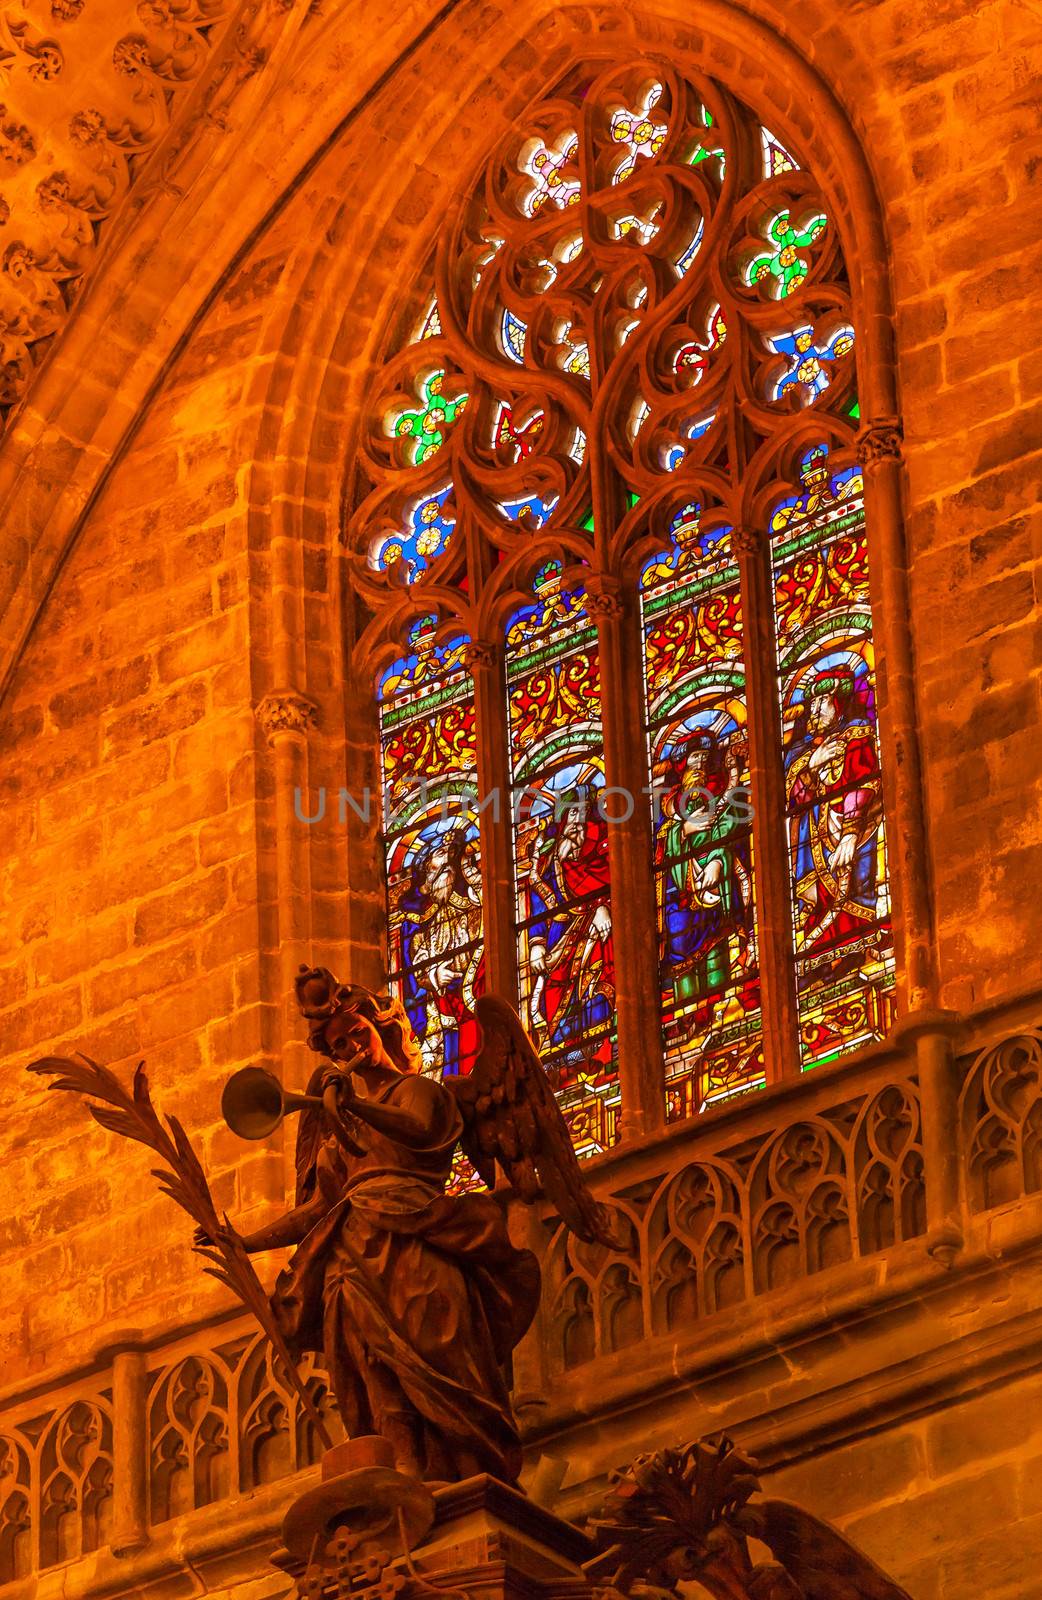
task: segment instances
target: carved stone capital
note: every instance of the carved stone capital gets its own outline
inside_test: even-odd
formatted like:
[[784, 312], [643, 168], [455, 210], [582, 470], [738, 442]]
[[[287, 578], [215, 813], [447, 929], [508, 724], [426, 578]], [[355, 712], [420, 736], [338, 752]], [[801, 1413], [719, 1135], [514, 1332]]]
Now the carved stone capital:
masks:
[[257, 721], [269, 744], [273, 745], [279, 734], [289, 733], [304, 735], [318, 723], [318, 707], [309, 699], [293, 689], [273, 690], [261, 700], [255, 710]]
[[747, 527], [734, 527], [730, 536], [732, 549], [735, 554], [752, 557], [756, 555], [763, 546], [764, 539], [762, 533]]
[[587, 580], [585, 605], [588, 614], [595, 619], [606, 620], [618, 619], [623, 613], [623, 604], [621, 596], [621, 584], [618, 578], [608, 574], [594, 574]]
[[887, 460], [895, 460], [899, 462], [902, 458], [903, 427], [899, 418], [889, 418], [866, 423], [858, 435], [856, 441], [856, 456], [859, 463], [867, 470], [872, 470]]
[[498, 651], [495, 642], [483, 639], [476, 639], [470, 641], [464, 648], [464, 664], [471, 673], [483, 670], [487, 671], [494, 669], [498, 661]]

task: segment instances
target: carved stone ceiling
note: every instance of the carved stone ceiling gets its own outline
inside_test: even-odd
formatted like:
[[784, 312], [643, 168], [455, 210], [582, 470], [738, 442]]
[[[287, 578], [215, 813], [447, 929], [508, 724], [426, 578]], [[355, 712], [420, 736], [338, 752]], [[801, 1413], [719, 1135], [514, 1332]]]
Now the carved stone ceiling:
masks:
[[0, 419], [6, 420], [27, 390], [33, 372], [63, 324], [94, 263], [108, 227], [204, 65], [232, 7], [232, 0], [99, 0], [0, 0]]

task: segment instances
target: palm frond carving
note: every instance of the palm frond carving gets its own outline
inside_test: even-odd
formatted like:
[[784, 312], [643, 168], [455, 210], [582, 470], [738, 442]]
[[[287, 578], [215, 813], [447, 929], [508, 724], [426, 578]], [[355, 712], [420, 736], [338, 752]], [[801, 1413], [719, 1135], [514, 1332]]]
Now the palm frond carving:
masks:
[[255, 1317], [270, 1341], [326, 1448], [333, 1444], [320, 1412], [299, 1374], [289, 1350], [271, 1312], [268, 1297], [243, 1244], [225, 1214], [218, 1214], [203, 1168], [179, 1119], [170, 1115], [162, 1121], [153, 1104], [143, 1062], [135, 1070], [131, 1093], [111, 1070], [80, 1054], [77, 1058], [50, 1056], [34, 1061], [27, 1070], [50, 1080], [48, 1088], [72, 1092], [87, 1099], [90, 1116], [104, 1129], [148, 1147], [163, 1165], [152, 1169], [162, 1191], [177, 1203], [206, 1235], [209, 1242], [197, 1242], [192, 1246], [208, 1263], [204, 1270], [231, 1291]]

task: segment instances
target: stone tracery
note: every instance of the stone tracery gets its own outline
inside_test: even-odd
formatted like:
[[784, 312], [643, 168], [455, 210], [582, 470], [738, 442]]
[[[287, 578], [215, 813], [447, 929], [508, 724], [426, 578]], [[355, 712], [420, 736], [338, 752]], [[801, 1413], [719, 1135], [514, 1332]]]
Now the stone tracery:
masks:
[[[861, 502], [864, 481], [853, 466], [859, 412], [854, 389], [854, 317], [838, 231], [812, 178], [741, 101], [713, 81], [657, 59], [576, 65], [501, 143], [440, 233], [425, 309], [378, 373], [360, 449], [348, 538], [354, 583], [376, 614], [356, 660], [385, 660], [423, 606], [433, 626], [494, 639], [555, 571], [566, 610], [582, 592], [584, 616], [600, 627], [603, 704], [626, 707], [620, 725], [650, 729], [650, 767], [604, 723], [602, 757], [576, 745], [569, 783], [636, 794], [661, 772], [677, 775], [702, 741], [701, 781], [753, 786], [758, 816], [745, 834], [721, 824], [695, 835], [656, 823], [656, 913], [641, 822], [608, 832], [611, 875], [636, 891], [608, 949], [609, 898], [594, 934], [575, 932], [601, 975], [560, 987], [586, 1029], [587, 1060], [565, 1059], [562, 1089], [582, 1080], [574, 1130], [581, 1148], [602, 1149], [616, 1137], [615, 1040], [606, 1052], [589, 1032], [620, 971], [618, 1059], [636, 1058], [667, 1079], [670, 1119], [886, 1034], [895, 979], [876, 758], [859, 738], [874, 722], [873, 666]], [[634, 638], [634, 573], [683, 524], [704, 528], [670, 578], [694, 619], [684, 691], [648, 683], [648, 705], [638, 703], [636, 653], [682, 648], [675, 638], [653, 646], [647, 595], [642, 601], [643, 639]], [[516, 904], [484, 882], [484, 936], [503, 950], [516, 923], [518, 992], [530, 1026], [564, 1047], [570, 1035], [533, 1011], [555, 989], [529, 966], [549, 960], [532, 895], [531, 822], [515, 822]], [[742, 662], [738, 616], [723, 637], [713, 607], [696, 600], [709, 552], [733, 528], [733, 603], [751, 619], [754, 661]], [[663, 1050], [632, 1024], [632, 987], [663, 991]], [[475, 773], [503, 765], [480, 748], [506, 739], [499, 712], [478, 710]], [[827, 724], [839, 758], [827, 799], [813, 764]], [[789, 966], [778, 873], [790, 873], [796, 979]], [[601, 689], [583, 689], [571, 666], [558, 697], [585, 696], [591, 725], [600, 719]], [[771, 589], [782, 651], [775, 666], [765, 655]], [[757, 772], [785, 767], [785, 794], [770, 798]], [[452, 827], [481, 833], [488, 858], [487, 825], [463, 809]], [[447, 989], [438, 1004], [466, 1016], [469, 999]], [[835, 544], [839, 501], [850, 514], [848, 543]], [[789, 804], [788, 842], [766, 811]], [[524, 779], [554, 782], [528, 753]], [[658, 915], [661, 965], [648, 958]], [[558, 710], [558, 748], [571, 712]], [[545, 738], [550, 714], [525, 737]], [[747, 672], [760, 704], [746, 703]], [[446, 775], [445, 760], [418, 776]], [[642, 1098], [637, 1115], [661, 1116]], [[757, 941], [757, 921], [777, 931]]]
[[[59, 333], [92, 268], [100, 239], [140, 174], [144, 161], [168, 129], [177, 99], [201, 74], [228, 12], [225, 0], [142, 0], [136, 8], [84, 7], [83, 0], [29, 0], [28, 4], [5, 3], [0, 15], [0, 218], [8, 242], [0, 255], [0, 420], [21, 400], [50, 341]], [[67, 60], [75, 65], [77, 80], [90, 62], [90, 102], [69, 105]]]

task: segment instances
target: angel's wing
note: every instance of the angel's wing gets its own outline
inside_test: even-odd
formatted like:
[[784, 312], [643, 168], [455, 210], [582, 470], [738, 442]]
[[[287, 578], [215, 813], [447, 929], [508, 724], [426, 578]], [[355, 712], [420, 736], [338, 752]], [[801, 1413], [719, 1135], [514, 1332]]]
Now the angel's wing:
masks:
[[539, 1197], [542, 1188], [566, 1224], [581, 1239], [617, 1248], [623, 1243], [607, 1208], [593, 1199], [587, 1187], [566, 1126], [534, 1047], [514, 1010], [499, 997], [487, 995], [476, 1000], [475, 1011], [482, 1038], [471, 1075], [442, 1080], [454, 1092], [464, 1121], [462, 1148], [489, 1189], [494, 1187], [497, 1159], [521, 1197], [531, 1203]]
[[907, 1592], [835, 1528], [797, 1506], [781, 1500], [768, 1499], [748, 1504], [734, 1517], [735, 1525], [767, 1545], [774, 1557], [794, 1579], [807, 1600], [911, 1600]]
[[[325, 1129], [322, 1110], [308, 1105], [299, 1115], [295, 1151], [295, 1174], [296, 1180], [295, 1203], [298, 1207], [308, 1201], [315, 1192], [317, 1177], [317, 1159], [323, 1140]], [[326, 1062], [314, 1069], [306, 1088], [306, 1095], [313, 1098], [321, 1097], [323, 1074], [329, 1069], [330, 1063]]]

